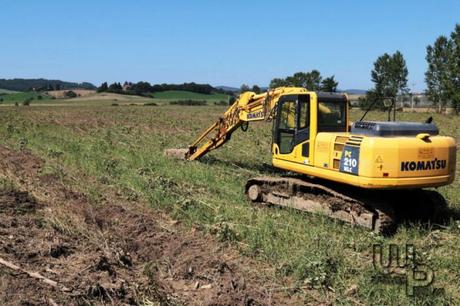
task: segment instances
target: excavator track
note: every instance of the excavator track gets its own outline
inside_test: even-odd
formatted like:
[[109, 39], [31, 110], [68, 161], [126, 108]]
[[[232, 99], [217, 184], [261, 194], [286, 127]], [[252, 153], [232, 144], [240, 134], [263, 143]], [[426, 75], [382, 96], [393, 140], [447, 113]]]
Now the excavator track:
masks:
[[349, 188], [333, 188], [319, 184], [311, 183], [301, 179], [285, 177], [256, 177], [247, 181], [246, 188], [246, 193], [251, 202], [288, 207], [313, 213], [318, 213], [350, 224], [364, 227], [381, 234], [391, 234], [397, 229], [397, 216], [394, 207], [400, 200], [410, 198], [416, 195], [419, 200], [423, 199], [428, 205], [431, 215], [434, 208], [440, 206], [437, 202], [443, 202], [432, 195], [433, 191], [415, 190], [402, 193], [395, 191], [393, 196], [389, 196], [390, 192], [367, 192], [361, 189], [359, 193]]

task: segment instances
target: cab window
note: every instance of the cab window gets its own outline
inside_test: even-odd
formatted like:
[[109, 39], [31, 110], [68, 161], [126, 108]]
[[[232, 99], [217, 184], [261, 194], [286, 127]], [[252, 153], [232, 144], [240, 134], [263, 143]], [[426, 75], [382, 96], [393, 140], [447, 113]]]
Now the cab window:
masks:
[[281, 102], [279, 114], [278, 125], [276, 132], [276, 142], [279, 147], [279, 154], [287, 154], [291, 152], [293, 148], [294, 142], [296, 119], [296, 101], [288, 100]]
[[327, 131], [331, 131], [346, 132], [346, 110], [345, 103], [341, 102], [330, 102], [320, 101], [318, 104], [318, 132]]
[[282, 104], [280, 121], [279, 128], [284, 129], [295, 129], [295, 117], [296, 105], [295, 101], [287, 101]]
[[310, 118], [309, 105], [310, 105], [309, 101], [309, 97], [300, 99], [302, 98], [299, 97], [299, 121], [298, 126], [299, 130], [302, 129], [309, 127], [310, 123]]

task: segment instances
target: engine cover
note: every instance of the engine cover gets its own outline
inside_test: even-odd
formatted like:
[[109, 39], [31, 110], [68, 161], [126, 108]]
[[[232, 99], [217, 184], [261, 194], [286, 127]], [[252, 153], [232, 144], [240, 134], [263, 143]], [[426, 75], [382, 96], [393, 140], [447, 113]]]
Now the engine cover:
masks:
[[403, 122], [362, 121], [358, 121], [353, 124], [351, 128], [351, 133], [353, 134], [371, 136], [384, 137], [407, 136], [415, 136], [421, 133], [426, 133], [434, 136], [439, 134], [439, 131], [437, 127], [434, 123]]

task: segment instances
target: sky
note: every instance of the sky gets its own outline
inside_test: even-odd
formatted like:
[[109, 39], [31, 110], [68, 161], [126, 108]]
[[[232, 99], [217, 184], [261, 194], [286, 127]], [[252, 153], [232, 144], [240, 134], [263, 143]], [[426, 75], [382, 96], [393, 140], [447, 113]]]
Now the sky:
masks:
[[370, 72], [376, 58], [384, 53], [403, 52], [409, 71], [409, 87], [417, 92], [425, 88], [424, 79], [426, 46], [433, 43], [439, 35], [449, 35], [460, 20], [460, 0], [354, 1], [328, 0], [330, 1], [210, 0], [134, 0], [130, 1], [106, 0], [59, 0], [0, 0], [0, 78], [48, 78], [79, 82], [88, 81], [98, 85], [102, 82], [147, 81], [154, 83], [172, 83], [195, 82], [238, 87], [242, 84], [265, 86], [275, 77], [285, 77], [299, 71], [319, 70], [323, 76], [335, 75], [341, 89], [367, 89], [372, 87]]

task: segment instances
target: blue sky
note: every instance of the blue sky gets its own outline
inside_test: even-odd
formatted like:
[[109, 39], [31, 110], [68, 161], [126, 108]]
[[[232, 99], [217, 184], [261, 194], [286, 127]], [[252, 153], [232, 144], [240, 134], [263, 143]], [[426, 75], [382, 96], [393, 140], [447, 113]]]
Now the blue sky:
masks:
[[460, 21], [460, 0], [426, 1], [333, 1], [221, 1], [215, 0], [107, 1], [0, 0], [0, 27], [2, 35], [0, 54], [0, 78], [22, 77], [27, 78], [43, 77], [75, 81], [88, 81], [98, 84], [103, 81], [137, 81], [144, 80], [154, 83], [179, 83], [192, 81], [217, 85], [239, 86], [243, 83], [265, 85], [274, 77], [283, 77], [298, 71], [320, 70], [326, 76], [334, 74], [340, 83], [339, 88], [371, 88], [370, 71], [376, 58], [385, 52], [401, 51], [406, 59], [409, 71], [409, 85], [417, 90], [424, 89], [425, 48], [441, 34], [448, 35]]

